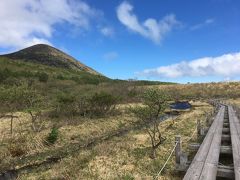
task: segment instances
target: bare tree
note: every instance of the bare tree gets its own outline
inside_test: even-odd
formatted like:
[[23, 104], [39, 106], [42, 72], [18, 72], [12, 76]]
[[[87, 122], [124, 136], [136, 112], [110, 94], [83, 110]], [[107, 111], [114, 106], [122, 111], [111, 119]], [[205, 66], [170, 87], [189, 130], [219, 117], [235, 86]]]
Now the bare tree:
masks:
[[36, 121], [39, 116], [40, 118], [40, 114], [36, 113], [35, 114], [32, 112], [38, 112], [39, 109], [43, 103], [43, 99], [42, 96], [37, 93], [37, 91], [23, 84], [23, 85], [19, 86], [7, 87], [1, 87], [0, 90], [0, 105], [1, 103], [0, 112], [0, 118], [5, 117], [10, 118], [10, 131], [12, 135], [13, 129], [13, 124], [14, 118], [16, 118], [17, 117], [13, 114], [18, 111], [26, 111], [31, 114], [33, 126]]
[[21, 105], [18, 101], [19, 97], [18, 99], [17, 94], [16, 87], [10, 88], [2, 88], [1, 86], [0, 93], [0, 105], [1, 103], [0, 112], [0, 119], [3, 118], [9, 118], [10, 120], [10, 132], [12, 136], [13, 130], [13, 124], [14, 118], [18, 118], [18, 116], [15, 116], [14, 113], [15, 112], [19, 110], [20, 107], [21, 109]]
[[25, 90], [23, 94], [24, 98], [24, 110], [29, 113], [29, 114], [31, 117], [31, 122], [32, 130], [36, 132], [40, 132], [44, 124], [44, 123], [43, 119], [44, 115], [42, 111], [42, 110], [44, 103], [44, 99], [36, 90], [32, 89], [28, 89], [26, 92]]
[[156, 158], [156, 151], [158, 147], [162, 144], [165, 139], [163, 137], [161, 132], [159, 128], [159, 123], [161, 122], [160, 117], [164, 112], [167, 106], [167, 102], [169, 98], [167, 94], [163, 91], [158, 89], [148, 89], [144, 94], [142, 98], [143, 102], [143, 106], [140, 106], [132, 109], [132, 113], [133, 111], [137, 116], [139, 118], [147, 122], [146, 129], [147, 132], [151, 140], [151, 145], [152, 149], [150, 158]]

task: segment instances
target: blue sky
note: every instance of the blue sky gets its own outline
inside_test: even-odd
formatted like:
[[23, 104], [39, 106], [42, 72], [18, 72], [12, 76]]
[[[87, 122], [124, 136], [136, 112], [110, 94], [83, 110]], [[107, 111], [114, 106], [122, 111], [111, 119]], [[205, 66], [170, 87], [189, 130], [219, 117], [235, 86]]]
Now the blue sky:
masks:
[[169, 0], [165, 1], [161, 0], [129, 0], [127, 1], [117, 0], [53, 0], [49, 1], [45, 0], [1, 0], [0, 5], [0, 19], [2, 23], [0, 25], [0, 54], [11, 52], [38, 43], [46, 43], [61, 49], [87, 65], [93, 68], [109, 77], [114, 78], [127, 79], [132, 78], [179, 82], [205, 82], [231, 80], [240, 80], [240, 0], [203, 0], [199, 1], [187, 0]]

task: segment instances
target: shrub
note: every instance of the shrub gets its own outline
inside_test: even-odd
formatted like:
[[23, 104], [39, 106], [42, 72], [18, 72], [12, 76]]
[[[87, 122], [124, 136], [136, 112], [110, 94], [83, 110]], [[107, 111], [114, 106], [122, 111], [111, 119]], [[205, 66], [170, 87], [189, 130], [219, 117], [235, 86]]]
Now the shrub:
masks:
[[73, 76], [69, 78], [73, 81], [74, 81], [79, 84], [83, 84], [83, 83], [82, 79], [78, 76]]
[[8, 150], [9, 150], [10, 153], [12, 157], [18, 157], [24, 155], [26, 153], [22, 147], [21, 145], [17, 144], [18, 145], [14, 144], [16, 145], [11, 145]]
[[106, 115], [114, 110], [119, 98], [105, 92], [96, 93], [93, 95], [88, 97], [82, 96], [78, 94], [72, 93], [64, 93], [62, 92], [57, 95], [56, 112], [58, 114], [67, 115], [71, 117], [77, 115], [83, 116], [88, 115], [91, 117], [102, 116]]
[[25, 136], [21, 136], [21, 135], [19, 136], [15, 136], [15, 137], [13, 136], [10, 140], [9, 144], [7, 146], [8, 151], [11, 155], [13, 157], [18, 157], [23, 155], [27, 153], [26, 145], [27, 139]]
[[121, 175], [120, 179], [125, 180], [134, 180], [135, 178], [130, 174], [126, 174], [122, 176]]
[[130, 99], [131, 98], [137, 97], [138, 93], [135, 88], [130, 90], [129, 91], [127, 95]]
[[33, 89], [28, 88], [27, 86], [23, 85], [18, 86], [14, 85], [15, 86], [7, 87], [8, 88], [2, 87], [0, 89], [0, 104], [8, 110], [5, 111], [11, 112], [18, 111], [22, 111], [28, 109], [32, 109], [36, 107], [40, 101], [41, 98], [39, 94]]
[[101, 93], [96, 93], [91, 97], [89, 101], [90, 101], [90, 108], [92, 115], [99, 116], [103, 116], [109, 113], [114, 110], [116, 105], [118, 101], [118, 99], [117, 97], [105, 92], [99, 92]]
[[64, 93], [62, 92], [57, 95], [56, 112], [58, 114], [66, 115], [70, 115], [72, 116], [76, 114], [77, 112], [76, 99], [74, 95], [70, 93]]
[[75, 75], [70, 78], [72, 80], [79, 84], [88, 84], [97, 85], [99, 84], [101, 79], [98, 76], [87, 73], [83, 73], [79, 76], [80, 75], [76, 76]]
[[148, 148], [136, 148], [132, 150], [134, 151], [132, 152], [134, 157], [138, 160], [145, 158], [144, 157], [144, 155], [145, 157], [148, 151]]
[[84, 79], [84, 83], [89, 84], [97, 85], [101, 82], [100, 81], [97, 77], [92, 76], [94, 77], [89, 78], [91, 77]]
[[12, 73], [9, 69], [5, 68], [4, 70], [0, 70], [0, 83], [4, 82], [6, 79], [12, 75]]
[[14, 72], [14, 76], [17, 77], [21, 77], [30, 78], [35, 76], [35, 73], [32, 72], [27, 70], [28, 71], [24, 70], [21, 70], [23, 71], [18, 71]]
[[[142, 97], [143, 105], [145, 106], [139, 106], [132, 109], [132, 111], [138, 118], [143, 120], [144, 121], [149, 121], [149, 123], [147, 126], [147, 131], [149, 135], [151, 140], [152, 150], [150, 157], [152, 158], [156, 158], [156, 149], [161, 145], [164, 140], [160, 131], [159, 126], [160, 121], [159, 121], [161, 113], [162, 114], [163, 114], [168, 105], [168, 101], [169, 99], [168, 94], [164, 91], [157, 89], [149, 89], [147, 90], [146, 90]], [[150, 122], [153, 122], [151, 126]]]
[[41, 72], [39, 73], [37, 73], [38, 78], [40, 82], [47, 82], [49, 77], [47, 73]]
[[84, 96], [78, 95], [80, 94], [72, 93], [62, 92], [57, 95], [57, 101], [55, 105], [56, 108], [54, 113], [58, 115], [64, 115], [70, 117], [77, 116], [75, 115], [85, 116], [90, 111], [89, 104], [89, 99]]
[[3, 82], [5, 86], [11, 86], [9, 87], [16, 86], [20, 86], [22, 82], [20, 82], [22, 81], [14, 77], [9, 77]]
[[59, 133], [57, 128], [54, 127], [54, 129], [53, 127], [47, 138], [47, 142], [50, 142], [48, 143], [53, 144], [57, 141]]
[[42, 127], [43, 123], [42, 118], [42, 114], [40, 113], [42, 108], [46, 107], [46, 101], [44, 101], [44, 98], [39, 92], [32, 88], [27, 86], [28, 85], [25, 84], [17, 86], [16, 85], [9, 87], [0, 87], [0, 102], [1, 106], [0, 109], [0, 113], [4, 114], [5, 113], [12, 113], [18, 111], [24, 111], [30, 114], [31, 115], [32, 125], [32, 129], [35, 131], [40, 131]]
[[74, 99], [74, 95], [69, 93], [59, 93], [57, 96], [57, 101], [61, 104], [66, 104], [73, 103], [75, 98]]
[[63, 80], [67, 79], [61, 74], [58, 74], [56, 77], [56, 79]]

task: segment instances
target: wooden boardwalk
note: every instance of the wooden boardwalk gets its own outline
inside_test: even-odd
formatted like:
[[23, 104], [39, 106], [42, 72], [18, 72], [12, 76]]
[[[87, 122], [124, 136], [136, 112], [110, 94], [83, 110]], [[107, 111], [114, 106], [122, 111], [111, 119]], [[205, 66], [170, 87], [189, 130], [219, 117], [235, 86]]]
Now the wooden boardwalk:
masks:
[[234, 165], [234, 170], [235, 178], [236, 180], [240, 180], [240, 124], [239, 120], [236, 115], [232, 107], [230, 106], [228, 107], [229, 111], [229, 114], [230, 130], [231, 135], [232, 149]]
[[209, 180], [216, 179], [213, 177], [216, 177], [217, 173], [219, 156], [220, 152], [221, 140], [223, 125], [225, 107], [223, 106], [222, 106], [219, 111], [205, 138], [197, 153], [192, 162], [185, 176], [184, 175], [184, 180], [195, 180], [200, 179], [205, 180]]
[[[233, 179], [240, 180], [240, 122], [235, 113], [232, 106], [221, 105], [216, 116], [215, 117], [212, 124], [209, 129], [202, 143], [199, 148], [186, 173], [183, 179], [186, 180], [214, 180], [219, 177], [223, 177], [229, 179]], [[223, 164], [227, 162], [227, 165]]]

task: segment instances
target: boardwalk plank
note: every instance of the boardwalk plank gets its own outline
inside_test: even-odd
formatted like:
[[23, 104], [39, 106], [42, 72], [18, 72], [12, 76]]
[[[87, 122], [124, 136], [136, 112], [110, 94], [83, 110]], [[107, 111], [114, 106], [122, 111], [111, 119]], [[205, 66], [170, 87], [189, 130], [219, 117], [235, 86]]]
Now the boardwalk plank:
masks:
[[235, 179], [240, 179], [240, 124], [239, 120], [236, 115], [231, 106], [228, 106], [229, 112], [230, 131], [231, 135], [232, 147], [233, 156], [234, 166]]
[[216, 179], [219, 156], [220, 153], [221, 139], [223, 125], [224, 117], [225, 106], [222, 106], [219, 111], [212, 124], [205, 138], [191, 164], [189, 168], [184, 177], [184, 180], [195, 180], [200, 179], [205, 180]]
[[207, 157], [205, 161], [205, 165], [204, 166], [201, 174], [200, 179], [205, 180], [211, 180], [216, 178], [218, 166], [219, 157], [221, 144], [222, 129], [223, 127], [222, 122], [223, 124], [223, 118], [220, 117], [219, 122], [219, 123], [216, 130], [210, 147]]

